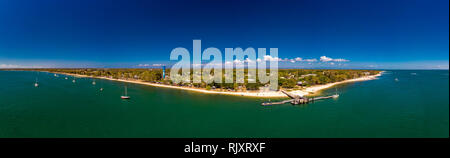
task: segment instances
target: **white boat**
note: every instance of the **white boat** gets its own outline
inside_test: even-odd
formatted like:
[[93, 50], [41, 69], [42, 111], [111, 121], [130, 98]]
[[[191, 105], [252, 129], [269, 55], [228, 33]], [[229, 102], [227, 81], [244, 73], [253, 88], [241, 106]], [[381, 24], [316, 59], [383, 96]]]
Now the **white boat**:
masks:
[[74, 79], [71, 81], [74, 83], [77, 81]]
[[36, 80], [34, 84], [35, 87], [38, 87], [39, 85], [36, 77]]
[[125, 95], [121, 96], [121, 99], [130, 99], [130, 96], [127, 95], [127, 88], [125, 85]]
[[335, 92], [336, 90], [335, 95], [332, 95], [333, 98], [338, 98], [339, 96], [338, 92], [337, 91], [337, 87], [335, 87]]
[[397, 78], [393, 79], [397, 82], [400, 80]]
[[96, 85], [96, 82], [94, 81], [91, 83], [94, 85]]

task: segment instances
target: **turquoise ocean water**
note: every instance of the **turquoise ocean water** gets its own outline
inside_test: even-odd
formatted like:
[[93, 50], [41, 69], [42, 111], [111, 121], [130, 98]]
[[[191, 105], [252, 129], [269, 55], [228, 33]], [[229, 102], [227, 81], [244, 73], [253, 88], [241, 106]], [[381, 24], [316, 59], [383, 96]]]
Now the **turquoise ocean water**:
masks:
[[[99, 137], [114, 138], [143, 137], [157, 138], [188, 137], [214, 137], [277, 138], [284, 137], [307, 138], [352, 138], [356, 137], [371, 138], [449, 137], [449, 70], [390, 70], [376, 80], [345, 84], [324, 91], [323, 95], [334, 94], [337, 90], [341, 96], [337, 99], [322, 100], [309, 105], [293, 106], [289, 104], [266, 107], [260, 106], [260, 102], [268, 100], [254, 98], [205, 94], [180, 90], [153, 87], [142, 85], [95, 79], [96, 85], [92, 84], [93, 78], [76, 78], [76, 83], [72, 82], [73, 76], [66, 80], [62, 74], [55, 78], [52, 73], [24, 71], [0, 71], [0, 138], [17, 137]], [[126, 84], [132, 100], [120, 100]], [[41, 85], [37, 88], [33, 86], [36, 77]], [[100, 87], [105, 90], [100, 92]]]

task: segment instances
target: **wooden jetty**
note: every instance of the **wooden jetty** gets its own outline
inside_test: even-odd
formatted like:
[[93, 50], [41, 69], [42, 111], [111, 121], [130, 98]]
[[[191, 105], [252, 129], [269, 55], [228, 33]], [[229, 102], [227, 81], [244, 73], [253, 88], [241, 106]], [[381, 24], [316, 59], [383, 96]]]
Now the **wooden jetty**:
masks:
[[262, 103], [263, 106], [278, 105], [280, 104], [291, 103], [292, 105], [305, 104], [316, 101], [317, 100], [333, 98], [336, 98], [340, 96], [337, 94], [329, 96], [320, 97], [310, 98], [304, 97], [297, 95], [292, 94], [287, 92], [283, 90], [280, 91], [285, 94], [292, 99], [276, 102], [266, 102]]

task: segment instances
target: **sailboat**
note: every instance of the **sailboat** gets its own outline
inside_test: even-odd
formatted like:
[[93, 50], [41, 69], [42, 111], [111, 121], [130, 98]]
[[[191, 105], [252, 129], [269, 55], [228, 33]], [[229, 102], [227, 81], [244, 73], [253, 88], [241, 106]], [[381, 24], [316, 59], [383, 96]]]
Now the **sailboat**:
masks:
[[337, 87], [335, 87], [335, 92], [336, 90], [335, 95], [332, 95], [333, 98], [338, 98], [339, 96], [338, 92], [337, 91]]
[[99, 82], [101, 83], [100, 87], [100, 91], [101, 91], [105, 90], [103, 88], [103, 82]]
[[125, 85], [125, 95], [121, 96], [121, 99], [130, 99], [130, 96], [127, 95], [127, 88]]
[[37, 77], [34, 85], [36, 87], [40, 86], [39, 85], [37, 79]]

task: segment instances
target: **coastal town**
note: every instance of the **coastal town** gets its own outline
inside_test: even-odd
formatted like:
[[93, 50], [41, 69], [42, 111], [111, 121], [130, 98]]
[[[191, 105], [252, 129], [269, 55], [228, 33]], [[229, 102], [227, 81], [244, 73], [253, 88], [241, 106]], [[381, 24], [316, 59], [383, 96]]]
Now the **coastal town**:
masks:
[[[214, 83], [207, 84], [203, 82], [201, 83], [182, 82], [178, 84], [174, 83], [170, 80], [170, 70], [163, 67], [160, 68], [142, 69], [110, 69], [88, 68], [80, 68], [76, 69], [72, 68], [62, 69], [22, 69], [29, 71], [40, 71], [73, 76], [78, 77], [84, 77], [97, 78], [132, 83], [141, 84], [160, 87], [180, 89], [213, 94], [219, 94], [256, 97], [286, 97], [286, 95], [279, 90], [285, 90], [294, 95], [302, 96], [315, 94], [321, 90], [331, 87], [335, 85], [350, 82], [362, 81], [375, 79], [380, 76], [382, 71], [376, 70], [335, 70], [291, 69], [280, 69], [278, 73], [278, 91], [270, 90], [268, 84], [263, 84], [258, 82], [254, 83], [249, 83], [247, 69], [245, 69], [245, 83]], [[233, 75], [236, 76], [236, 70]]]

